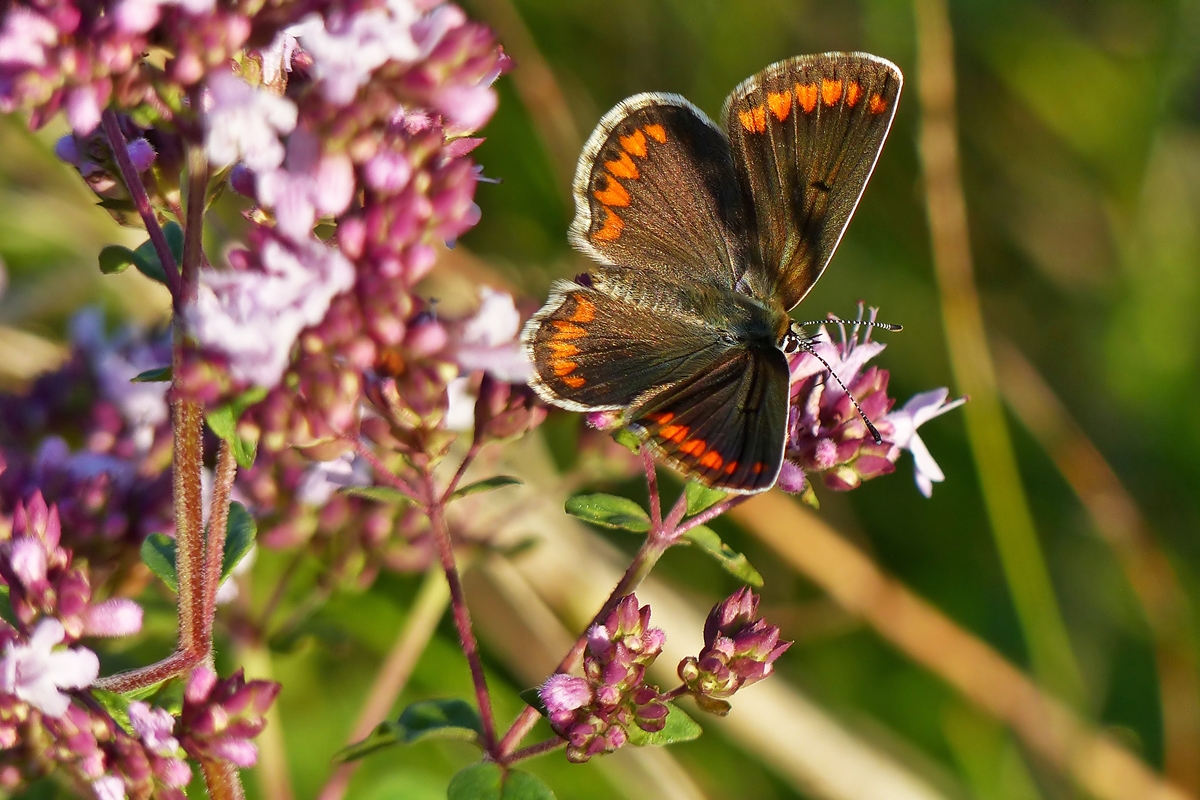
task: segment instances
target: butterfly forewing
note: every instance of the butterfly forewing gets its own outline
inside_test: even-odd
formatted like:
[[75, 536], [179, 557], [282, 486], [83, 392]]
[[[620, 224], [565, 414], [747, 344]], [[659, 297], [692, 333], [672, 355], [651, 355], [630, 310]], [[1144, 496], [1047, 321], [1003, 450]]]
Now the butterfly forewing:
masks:
[[536, 370], [532, 385], [546, 401], [574, 410], [615, 410], [627, 407], [650, 389], [685, 379], [708, 368], [726, 347], [714, 332], [672, 301], [671, 288], [652, 294], [631, 278], [627, 281], [617, 271], [598, 286], [563, 281], [556, 285], [546, 306], [527, 325], [523, 339]]
[[738, 348], [725, 352], [712, 367], [641, 400], [628, 414], [635, 431], [639, 431], [669, 463], [688, 475], [699, 478], [708, 485], [740, 493], [758, 492], [773, 486], [782, 463], [788, 408], [789, 372], [785, 356], [777, 349]]
[[860, 198], [891, 125], [902, 84], [901, 72], [891, 63], [871, 55], [832, 53], [795, 58], [774, 64], [743, 83], [727, 98], [723, 118], [734, 154], [735, 169], [741, 189], [752, 207], [762, 260], [751, 265], [748, 281], [753, 292], [763, 297], [774, 297], [790, 310], [808, 293], [827, 265]]
[[609, 112], [601, 121], [582, 153], [575, 181], [576, 215], [571, 228], [571, 242], [603, 264], [618, 265], [665, 275], [677, 280], [681, 269], [694, 279], [731, 289], [744, 270], [747, 254], [753, 250], [745, 231], [750, 219], [737, 185], [728, 141], [722, 131], [705, 115], [680, 96], [648, 93], [630, 98]]

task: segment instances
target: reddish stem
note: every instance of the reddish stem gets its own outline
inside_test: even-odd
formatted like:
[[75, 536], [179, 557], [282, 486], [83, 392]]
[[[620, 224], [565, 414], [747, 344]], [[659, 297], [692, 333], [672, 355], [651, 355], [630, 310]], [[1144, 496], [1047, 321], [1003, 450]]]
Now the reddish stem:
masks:
[[731, 509], [754, 496], [749, 494], [743, 494], [733, 496], [716, 504], [683, 522], [677, 525], [674, 532], [676, 537], [680, 537], [689, 530], [703, 524], [722, 515]]
[[511, 764], [556, 750], [566, 746], [567, 741], [560, 738], [553, 738], [529, 746], [521, 749], [515, 752], [505, 760], [505, 764]]
[[173, 298], [178, 298], [180, 289], [180, 270], [160, 225], [140, 176], [128, 153], [127, 142], [121, 130], [116, 113], [110, 109], [102, 113], [101, 124], [116, 163], [136, 209], [142, 219], [163, 269], [168, 286]]
[[221, 441], [216, 464], [202, 579], [201, 641], [206, 652], [211, 653], [213, 627], [216, 608], [216, 597], [221, 578], [232, 490], [237, 470], [237, 464], [228, 441]]

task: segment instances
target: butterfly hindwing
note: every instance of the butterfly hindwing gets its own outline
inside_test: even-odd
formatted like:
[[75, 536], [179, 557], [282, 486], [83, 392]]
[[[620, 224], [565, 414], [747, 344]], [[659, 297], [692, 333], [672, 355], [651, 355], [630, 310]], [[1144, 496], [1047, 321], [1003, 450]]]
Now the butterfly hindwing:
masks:
[[545, 307], [527, 323], [523, 337], [535, 374], [531, 384], [546, 401], [576, 411], [624, 409], [647, 391], [707, 370], [725, 346], [716, 333], [692, 316], [670, 306], [670, 287], [659, 294], [658, 303], [638, 302], [617, 273], [597, 288], [588, 277], [582, 283], [563, 281], [556, 284]]
[[874, 56], [852, 52], [798, 57], [772, 65], [741, 84], [726, 101], [723, 120], [734, 154], [735, 169], [743, 192], [752, 207], [762, 257], [747, 276], [752, 291], [762, 297], [776, 297], [789, 310], [805, 296], [822, 273], [839, 242], [874, 167], [892, 122], [902, 84], [902, 75], [892, 63]]
[[664, 94], [643, 94], [627, 99], [604, 116], [581, 154], [574, 185], [576, 215], [571, 227], [571, 243], [603, 264], [622, 266], [678, 278], [680, 269], [700, 281], [731, 288], [744, 270], [747, 255], [752, 249], [746, 230], [750, 220], [736, 181], [730, 149], [724, 133], [705, 115], [681, 96]]
[[633, 428], [641, 433], [666, 460], [686, 475], [694, 476], [711, 486], [739, 493], [759, 492], [774, 485], [782, 463], [788, 410], [789, 372], [785, 356], [777, 349], [754, 349], [742, 347], [727, 351], [709, 368], [643, 399], [628, 414]]

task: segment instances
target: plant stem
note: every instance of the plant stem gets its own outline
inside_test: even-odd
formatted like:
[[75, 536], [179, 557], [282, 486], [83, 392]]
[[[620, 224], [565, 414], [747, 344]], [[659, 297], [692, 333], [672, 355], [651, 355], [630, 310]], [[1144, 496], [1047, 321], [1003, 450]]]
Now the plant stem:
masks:
[[556, 750], [566, 746], [567, 740], [555, 737], [557, 738], [548, 739], [514, 752], [504, 763], [510, 764]]
[[237, 470], [237, 464], [228, 441], [222, 441], [218, 452], [205, 553], [205, 561], [202, 578], [201, 641], [210, 659], [213, 645], [212, 635], [216, 606], [216, 597], [220, 582], [223, 565], [224, 547], [228, 530], [228, 521], [232, 489]]
[[[686, 494], [681, 494], [665, 521], [652, 527], [629, 566], [600, 609], [556, 668], [554, 673], [568, 673], [580, 663], [587, 643], [587, 633], [594, 625], [598, 624], [614, 609], [621, 598], [634, 591], [651, 571], [668, 548], [678, 540], [679, 535], [676, 529], [686, 512]], [[497, 760], [503, 763], [509, 763], [515, 754], [514, 749], [533, 727], [538, 718], [538, 711], [532, 707], [526, 707], [517, 718], [501, 740]], [[656, 485], [652, 489], [652, 506], [657, 494]], [[653, 474], [653, 464], [651, 460], [647, 478]]]
[[209, 796], [209, 800], [245, 800], [245, 793], [240, 780], [237, 767], [226, 761], [216, 761], [206, 759], [199, 761]]
[[168, 287], [174, 299], [180, 296], [180, 270], [160, 225], [140, 176], [128, 153], [126, 139], [121, 131], [116, 113], [110, 109], [103, 112], [101, 124], [116, 163], [135, 206], [146, 228], [157, 255], [163, 267]]
[[473, 441], [451, 480], [442, 494], [440, 501], [443, 505], [448, 502], [452, 494], [456, 491], [461, 480], [470, 465], [483, 447], [483, 443], [478, 441]]
[[690, 529], [707, 523], [754, 496], [747, 494], [735, 495], [720, 502], [679, 524], [675, 529], [675, 537], [680, 537]]
[[460, 575], [457, 569], [450, 532], [444, 514], [444, 505], [435, 499], [438, 495], [432, 473], [427, 471], [424, 477], [426, 494], [429, 499], [427, 511], [438, 546], [441, 565], [449, 585], [451, 605], [462, 648], [467, 659], [473, 682], [483, 727], [484, 748], [491, 756], [497, 753], [495, 723], [477, 640], [473, 632]]
[[424, 510], [428, 511], [428, 504], [417, 495], [409, 485], [391, 471], [366, 444], [356, 439], [354, 443], [356, 452], [370, 464], [377, 476], [390, 486], [398, 491]]
[[[432, 637], [449, 601], [448, 582], [443, 578], [440, 567], [433, 567], [428, 571], [391, 651], [382, 665], [349, 737], [348, 744], [367, 737], [377, 725], [384, 720], [402, 691], [418, 660]], [[318, 795], [318, 800], [342, 800], [352, 776], [361, 762], [354, 761], [339, 765]]]
[[648, 447], [642, 446], [641, 451], [647, 480], [652, 527], [659, 530], [662, 526], [661, 498], [657, 480], [657, 475], [653, 456]]

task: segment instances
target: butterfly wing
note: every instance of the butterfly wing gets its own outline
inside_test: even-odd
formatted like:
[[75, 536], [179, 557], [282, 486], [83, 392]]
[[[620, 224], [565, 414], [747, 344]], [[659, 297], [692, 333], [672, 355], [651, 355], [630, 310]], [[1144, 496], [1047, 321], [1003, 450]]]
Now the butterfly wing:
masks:
[[752, 208], [761, 254], [747, 275], [750, 290], [759, 296], [778, 298], [788, 310], [800, 302], [819, 278], [837, 246], [863, 192], [891, 126], [902, 84], [901, 72], [890, 62], [868, 54], [831, 53], [794, 58], [771, 65], [736, 88], [726, 101], [722, 119], [735, 155], [735, 168], [741, 189]]
[[570, 240], [578, 249], [604, 265], [619, 265], [679, 279], [680, 269], [696, 280], [731, 289], [744, 271], [750, 246], [746, 231], [749, 213], [737, 184], [729, 144], [724, 134], [711, 120], [682, 96], [653, 93], [630, 97], [605, 115], [585, 146], [579, 162], [574, 185], [576, 215], [571, 226]]
[[614, 271], [607, 280], [583, 278], [584, 283], [561, 281], [556, 283], [545, 306], [527, 323], [522, 337], [536, 374], [530, 383], [545, 401], [574, 411], [617, 410], [625, 408], [646, 392], [706, 370], [729, 345], [678, 301], [678, 287], [670, 284], [637, 287], [632, 274], [626, 279]]
[[789, 372], [785, 356], [776, 348], [755, 349], [740, 347], [723, 352], [711, 367], [646, 397], [628, 412], [632, 428], [654, 447], [665, 460], [686, 475], [697, 477], [708, 485], [738, 493], [755, 493], [774, 486], [782, 463], [788, 414]]

